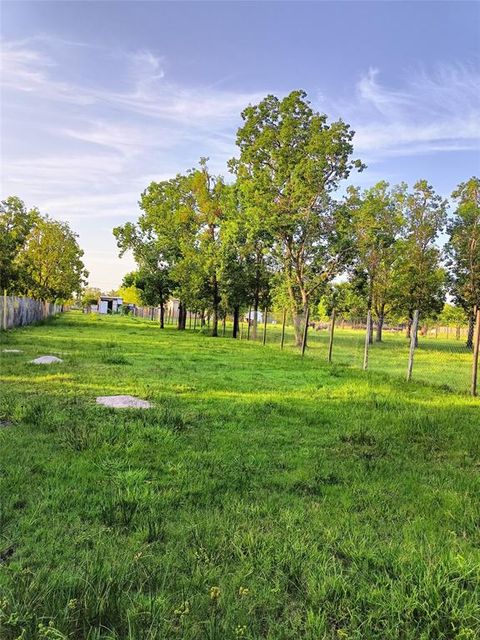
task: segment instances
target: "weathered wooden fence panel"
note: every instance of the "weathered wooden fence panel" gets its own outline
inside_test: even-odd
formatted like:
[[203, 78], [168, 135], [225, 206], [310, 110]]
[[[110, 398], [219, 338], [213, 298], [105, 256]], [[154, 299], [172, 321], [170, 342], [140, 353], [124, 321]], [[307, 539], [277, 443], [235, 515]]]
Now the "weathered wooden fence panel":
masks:
[[63, 311], [63, 305], [45, 302], [25, 297], [9, 296], [2, 295], [0, 298], [0, 316], [1, 328], [4, 330], [11, 329], [16, 327], [29, 325], [59, 313]]

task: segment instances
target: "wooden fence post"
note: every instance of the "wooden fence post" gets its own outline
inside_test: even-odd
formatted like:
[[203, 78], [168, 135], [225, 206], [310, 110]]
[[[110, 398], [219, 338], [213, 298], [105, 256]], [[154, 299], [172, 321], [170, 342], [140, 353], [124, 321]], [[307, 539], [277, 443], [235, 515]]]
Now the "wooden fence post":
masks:
[[264, 320], [263, 335], [262, 344], [265, 345], [266, 343], [266, 339], [267, 323], [268, 309], [269, 308], [265, 307], [264, 312]]
[[419, 315], [419, 311], [415, 309], [414, 313], [413, 320], [411, 328], [409, 356], [406, 381], [410, 381], [412, 377], [414, 354], [416, 345], [418, 325]]
[[371, 311], [368, 309], [367, 314], [366, 331], [364, 351], [363, 370], [367, 370], [368, 366], [368, 355], [370, 339], [371, 325]]
[[478, 364], [479, 357], [480, 337], [480, 308], [476, 312], [476, 322], [474, 340], [473, 360], [472, 369], [471, 395], [476, 397], [477, 393]]
[[309, 320], [309, 305], [307, 305], [307, 307], [305, 317], [305, 322], [303, 335], [301, 353], [301, 354], [303, 358], [305, 352], [307, 341], [308, 326]]
[[333, 342], [335, 325], [336, 313], [335, 309], [332, 309], [330, 325], [329, 341], [328, 356], [328, 362], [331, 363], [332, 361]]
[[282, 324], [281, 343], [281, 348], [283, 351], [284, 345], [285, 332], [286, 318], [286, 309], [284, 309], [283, 312]]

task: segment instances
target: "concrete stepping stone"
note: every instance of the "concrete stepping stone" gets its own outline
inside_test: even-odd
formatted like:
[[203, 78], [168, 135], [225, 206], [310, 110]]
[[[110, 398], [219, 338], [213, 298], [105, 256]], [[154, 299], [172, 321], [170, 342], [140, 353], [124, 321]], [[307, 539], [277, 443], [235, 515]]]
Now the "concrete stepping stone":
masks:
[[101, 396], [96, 398], [96, 403], [106, 406], [116, 408], [141, 408], [145, 409], [153, 407], [150, 402], [128, 395], [118, 395], [114, 396]]
[[31, 363], [39, 365], [42, 364], [50, 364], [59, 363], [63, 362], [63, 360], [54, 356], [51, 356], [47, 355], [45, 356], [41, 356], [31, 361]]

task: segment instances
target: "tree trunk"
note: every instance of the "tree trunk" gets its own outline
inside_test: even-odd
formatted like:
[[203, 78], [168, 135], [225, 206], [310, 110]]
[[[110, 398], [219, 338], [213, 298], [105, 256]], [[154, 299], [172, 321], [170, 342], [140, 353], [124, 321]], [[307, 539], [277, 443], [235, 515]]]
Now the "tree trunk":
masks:
[[160, 310], [160, 328], [163, 329], [164, 327], [164, 304], [162, 303], [159, 308]]
[[240, 311], [239, 306], [235, 306], [234, 308], [233, 319], [233, 331], [232, 335], [233, 339], [238, 337], [239, 327], [239, 321]]
[[[370, 320], [370, 323], [367, 322], [368, 328], [368, 342], [369, 344], [373, 344], [373, 324]], [[369, 312], [371, 318], [372, 310], [372, 299], [370, 294], [369, 297], [367, 307], [367, 316]]]
[[466, 347], [470, 349], [473, 349], [473, 342], [475, 326], [475, 315], [472, 313], [469, 314], [468, 327], [468, 331], [467, 336]]
[[252, 327], [252, 338], [254, 341], [257, 337], [258, 320], [259, 298], [259, 293], [257, 289], [255, 292], [253, 310]]
[[180, 330], [185, 330], [186, 326], [186, 321], [187, 311], [184, 303], [180, 301], [178, 311], [178, 322], [177, 329]]
[[178, 310], [177, 326], [177, 330], [182, 330], [183, 309], [183, 305], [182, 301], [179, 301]]
[[307, 309], [309, 308], [309, 303], [308, 296], [306, 291], [301, 291], [302, 301], [301, 307], [296, 301], [293, 290], [290, 290], [290, 295], [292, 306], [292, 313], [295, 335], [295, 345], [302, 348], [304, 329], [304, 323], [308, 321]]
[[187, 313], [187, 309], [185, 305], [184, 306], [183, 311], [182, 328], [184, 330], [186, 329]]
[[206, 322], [205, 319], [205, 311], [203, 308], [200, 314], [200, 325], [202, 328], [205, 327]]
[[411, 329], [413, 320], [412, 317], [409, 316], [407, 323], [406, 332], [406, 338], [410, 339], [411, 335]]
[[302, 343], [303, 333], [303, 314], [298, 312], [296, 305], [292, 307], [292, 314], [295, 336], [295, 346], [301, 347]]
[[382, 342], [383, 334], [384, 314], [380, 313], [377, 317], [376, 338], [376, 342]]
[[217, 279], [215, 274], [213, 280], [213, 295], [212, 299], [213, 307], [212, 332], [212, 337], [217, 337], [218, 335], [219, 304], [218, 285]]

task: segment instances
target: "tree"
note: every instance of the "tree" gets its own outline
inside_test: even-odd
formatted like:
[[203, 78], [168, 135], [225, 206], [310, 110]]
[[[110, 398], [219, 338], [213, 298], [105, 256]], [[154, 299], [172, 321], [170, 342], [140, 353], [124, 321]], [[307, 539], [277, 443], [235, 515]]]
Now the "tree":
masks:
[[24, 202], [17, 197], [11, 196], [0, 203], [0, 289], [12, 292], [18, 292], [19, 281], [21, 276], [20, 271], [20, 264], [15, 259], [24, 246], [26, 240], [35, 222], [39, 217], [39, 213], [37, 209], [27, 210]]
[[[388, 182], [382, 181], [361, 193], [358, 188], [349, 188], [347, 204], [350, 210], [354, 243], [354, 258], [353, 263], [357, 284], [359, 280], [358, 276], [362, 274], [361, 282], [367, 299], [367, 309], [373, 312], [377, 322], [376, 341], [381, 341], [385, 315], [393, 307], [395, 290], [393, 276], [398, 253], [398, 244], [403, 228], [402, 204], [405, 194], [405, 184], [390, 190]], [[373, 323], [371, 327], [370, 343], [373, 336]]]
[[425, 180], [420, 180], [415, 184], [412, 192], [406, 194], [404, 201], [405, 231], [404, 236], [399, 242], [398, 259], [395, 266], [393, 277], [395, 285], [395, 303], [397, 310], [405, 314], [407, 321], [407, 337], [410, 337], [410, 329], [412, 324], [414, 311], [418, 310], [421, 317], [428, 317], [440, 313], [443, 308], [445, 297], [446, 274], [441, 265], [441, 252], [435, 243], [446, 222], [446, 201], [441, 198]]
[[456, 209], [448, 228], [449, 239], [446, 248], [450, 270], [450, 291], [456, 303], [468, 314], [469, 322], [469, 328], [467, 340], [467, 346], [472, 349], [473, 343], [473, 333], [475, 314], [475, 310], [480, 304], [480, 178], [473, 177], [466, 182], [460, 184], [452, 194], [452, 198], [456, 201]]
[[109, 296], [122, 298], [123, 304], [130, 304], [138, 306], [144, 304], [141, 297], [141, 292], [134, 283], [130, 284], [126, 284], [125, 277], [121, 286], [117, 289], [113, 290], [109, 292]]
[[229, 166], [236, 175], [246, 213], [258, 227], [266, 230], [272, 241], [272, 251], [282, 271], [295, 323], [297, 345], [301, 340], [301, 315], [306, 313], [311, 295], [319, 287], [334, 277], [342, 268], [346, 258], [341, 222], [337, 217], [330, 196], [341, 180], [347, 178], [353, 168], [363, 169], [362, 162], [351, 159], [353, 132], [342, 120], [328, 124], [326, 115], [313, 112], [303, 91], [294, 91], [281, 100], [271, 94], [257, 105], [247, 107], [242, 113], [243, 125], [237, 132], [237, 144], [239, 148], [239, 158], [231, 160]]
[[[122, 286], [128, 288], [135, 287], [135, 294], [132, 299], [132, 303], [136, 304], [140, 303], [150, 306], [160, 306], [160, 328], [164, 328], [164, 321], [165, 305], [171, 293], [173, 285], [170, 272], [169, 264], [165, 258], [164, 252], [156, 239], [149, 230], [128, 221], [125, 225], [114, 228], [113, 233], [117, 241], [121, 257], [126, 251], [131, 250], [139, 269], [125, 276]], [[131, 298], [134, 291], [129, 291]]]
[[193, 205], [193, 214], [197, 231], [196, 236], [196, 245], [198, 249], [199, 265], [204, 277], [205, 291], [211, 302], [212, 316], [212, 336], [216, 337], [218, 333], [219, 308], [221, 299], [220, 294], [219, 273], [221, 261], [221, 239], [220, 228], [224, 213], [223, 208], [226, 185], [221, 177], [211, 175], [208, 169], [207, 158], [201, 158], [200, 163], [200, 168], [192, 172], [189, 176], [189, 184], [191, 191], [190, 201]]
[[233, 326], [232, 337], [237, 339], [240, 326], [240, 315], [242, 307], [247, 307], [250, 301], [252, 271], [251, 273], [250, 248], [247, 237], [247, 232], [236, 185], [225, 185], [222, 198], [223, 217], [220, 232], [220, 242], [219, 281], [221, 297], [221, 305], [225, 316], [229, 310], [233, 315]]
[[200, 259], [196, 243], [197, 225], [195, 214], [195, 203], [191, 192], [190, 173], [186, 175], [179, 174], [172, 179], [151, 183], [141, 195], [140, 206], [142, 213], [137, 224], [128, 223], [113, 230], [121, 252], [131, 248], [141, 272], [148, 263], [148, 271], [156, 278], [157, 291], [163, 300], [162, 309], [169, 296], [174, 293], [179, 299], [178, 329], [185, 329], [187, 304], [193, 305], [198, 301], [201, 294], [202, 285], [198, 265]]
[[326, 311], [326, 315], [330, 317], [333, 310], [339, 315], [354, 322], [365, 318], [367, 311], [367, 305], [366, 296], [361, 293], [358, 286], [349, 281], [345, 282], [337, 282], [331, 285], [327, 286], [325, 292], [321, 298], [322, 306]]
[[85, 284], [88, 274], [82, 261], [83, 253], [77, 241], [77, 235], [70, 228], [68, 223], [54, 220], [46, 216], [37, 218], [33, 227], [28, 235], [16, 261], [21, 274], [23, 291], [32, 297], [47, 301], [68, 300], [75, 293], [79, 293]]
[[85, 287], [80, 294], [80, 302], [83, 307], [88, 307], [92, 305], [97, 304], [99, 298], [102, 294], [101, 289], [94, 287]]

